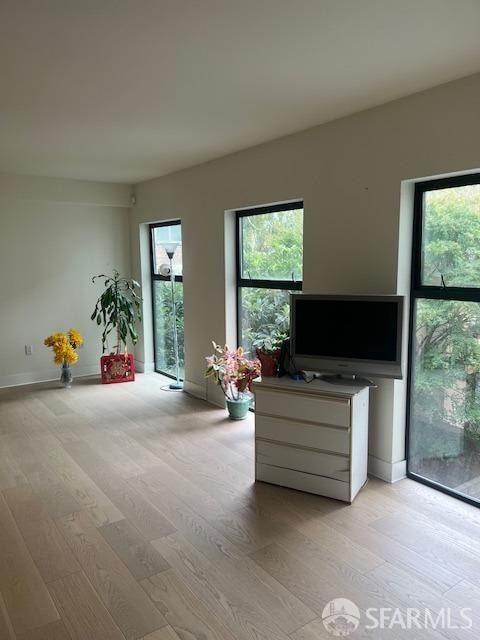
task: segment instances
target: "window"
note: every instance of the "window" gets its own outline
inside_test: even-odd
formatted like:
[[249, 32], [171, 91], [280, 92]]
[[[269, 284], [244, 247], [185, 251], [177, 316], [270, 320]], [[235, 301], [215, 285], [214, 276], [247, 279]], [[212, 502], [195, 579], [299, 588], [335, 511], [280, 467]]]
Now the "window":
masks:
[[160, 265], [170, 263], [164, 247], [165, 243], [175, 243], [176, 248], [172, 263], [175, 276], [174, 286], [179, 356], [180, 376], [183, 380], [184, 374], [184, 317], [183, 294], [182, 255], [182, 244], [181, 226], [180, 221], [150, 225], [151, 234], [152, 300], [153, 306], [155, 371], [171, 377], [175, 377], [174, 324], [172, 298], [172, 290], [170, 277], [160, 275]]
[[416, 184], [415, 202], [411, 313], [408, 442], [408, 475], [475, 504], [480, 504], [480, 175], [476, 174]]
[[269, 207], [240, 211], [236, 213], [237, 237], [237, 279], [238, 341], [252, 357], [255, 353], [255, 347], [262, 344], [265, 339], [280, 339], [289, 333], [289, 291], [302, 289], [303, 271], [303, 202], [297, 202]]

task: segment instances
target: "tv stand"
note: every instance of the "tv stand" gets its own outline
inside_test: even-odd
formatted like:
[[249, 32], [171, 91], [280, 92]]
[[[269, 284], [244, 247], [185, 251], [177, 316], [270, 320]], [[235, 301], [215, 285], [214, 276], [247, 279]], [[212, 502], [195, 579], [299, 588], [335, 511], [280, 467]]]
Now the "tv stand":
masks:
[[[331, 384], [356, 386], [365, 387], [376, 388], [377, 385], [371, 380], [367, 378], [353, 374], [316, 373], [312, 373], [313, 379], [319, 379]], [[306, 375], [310, 374], [310, 372], [304, 372]]]
[[292, 380], [288, 378], [265, 378], [254, 383], [255, 399], [255, 479], [340, 500], [350, 503], [367, 480], [369, 387], [355, 381], [326, 381], [322, 379], [313, 379], [309, 384], [304, 380]]

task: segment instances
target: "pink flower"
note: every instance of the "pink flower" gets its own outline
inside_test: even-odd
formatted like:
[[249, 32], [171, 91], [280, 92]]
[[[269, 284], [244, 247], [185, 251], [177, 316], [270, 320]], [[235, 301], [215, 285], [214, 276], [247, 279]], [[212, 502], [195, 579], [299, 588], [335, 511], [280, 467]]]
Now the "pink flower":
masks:
[[[244, 355], [244, 351], [242, 347], [232, 350], [226, 344], [223, 348], [212, 342], [216, 353], [206, 358], [207, 367], [206, 372], [206, 377], [213, 377], [215, 383], [221, 386], [223, 391], [227, 398], [232, 399], [238, 397], [238, 394], [250, 389], [254, 379], [260, 375], [261, 369], [260, 363], [257, 359], [253, 360], [247, 359]], [[237, 392], [235, 395], [235, 388]]]

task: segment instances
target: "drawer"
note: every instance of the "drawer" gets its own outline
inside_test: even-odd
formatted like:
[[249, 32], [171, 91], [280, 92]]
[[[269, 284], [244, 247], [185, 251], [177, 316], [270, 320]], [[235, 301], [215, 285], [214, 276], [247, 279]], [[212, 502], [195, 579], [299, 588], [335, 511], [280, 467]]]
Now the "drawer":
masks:
[[341, 481], [305, 473], [293, 470], [280, 468], [260, 463], [256, 463], [256, 479], [262, 481], [299, 490], [340, 500], [347, 502], [351, 502], [350, 488], [349, 484]]
[[346, 398], [339, 398], [331, 396], [322, 396], [310, 393], [294, 392], [283, 390], [278, 391], [271, 389], [264, 388], [257, 390], [255, 398], [255, 408], [261, 413], [277, 416], [314, 422], [329, 425], [350, 427], [350, 400]]
[[255, 415], [255, 433], [257, 437], [280, 442], [294, 444], [348, 455], [350, 451], [350, 432], [349, 428], [334, 428], [318, 424], [310, 423], [301, 423], [294, 420], [286, 420], [276, 417], [261, 415], [257, 409]]
[[349, 458], [296, 447], [277, 444], [260, 440], [256, 440], [256, 462], [273, 466], [281, 467], [335, 479], [348, 483], [350, 478], [349, 465]]

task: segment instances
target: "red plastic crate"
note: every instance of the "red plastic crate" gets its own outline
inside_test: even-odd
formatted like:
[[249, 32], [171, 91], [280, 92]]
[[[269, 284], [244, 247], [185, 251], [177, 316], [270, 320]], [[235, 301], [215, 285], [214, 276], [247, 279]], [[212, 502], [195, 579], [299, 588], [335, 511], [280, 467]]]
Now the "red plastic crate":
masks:
[[101, 380], [102, 384], [107, 384], [134, 381], [135, 379], [135, 366], [133, 354], [114, 354], [110, 355], [105, 355], [101, 357]]

